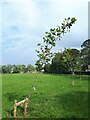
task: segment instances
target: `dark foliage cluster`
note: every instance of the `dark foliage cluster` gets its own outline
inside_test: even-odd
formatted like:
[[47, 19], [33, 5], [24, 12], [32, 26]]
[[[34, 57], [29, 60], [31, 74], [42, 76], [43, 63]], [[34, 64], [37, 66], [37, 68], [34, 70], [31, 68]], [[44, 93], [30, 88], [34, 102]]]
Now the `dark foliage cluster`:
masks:
[[66, 74], [66, 73], [69, 74], [67, 73], [71, 74], [70, 73], [74, 74], [72, 73], [81, 74], [79, 73], [86, 74], [90, 74], [90, 67], [89, 69], [90, 63], [90, 39], [86, 40], [82, 43], [81, 48], [81, 50], [73, 49], [67, 48], [69, 49], [65, 49], [61, 52], [55, 53], [55, 55], [53, 59], [52, 60], [51, 64], [49, 63], [44, 66], [44, 71], [48, 73]]

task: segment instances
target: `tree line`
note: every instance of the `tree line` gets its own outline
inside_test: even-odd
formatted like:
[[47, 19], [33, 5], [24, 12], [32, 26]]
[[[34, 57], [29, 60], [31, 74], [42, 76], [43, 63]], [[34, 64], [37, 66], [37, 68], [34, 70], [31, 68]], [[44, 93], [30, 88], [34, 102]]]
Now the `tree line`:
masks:
[[79, 72], [90, 72], [90, 68], [87, 67], [90, 65], [90, 39], [89, 39], [87, 40], [86, 40], [83, 42], [81, 46], [81, 50], [79, 50], [75, 48], [76, 49], [69, 49], [71, 48], [66, 49], [66, 47], [63, 51], [56, 53], [55, 54], [51, 62], [51, 63], [46, 64], [44, 67], [44, 71], [48, 73], [55, 73], [59, 74], [62, 73], [60, 74], [68, 73], [72, 73], [72, 74], [76, 72], [76, 73]]
[[[81, 48], [80, 50], [76, 49], [77, 48], [71, 49], [73, 48], [67, 48], [67, 49], [65, 48], [64, 50], [57, 53], [54, 53], [53, 59], [52, 59], [51, 63], [49, 63], [45, 64], [43, 68], [44, 72], [49, 73], [59, 74], [72, 73], [72, 74], [77, 72], [81, 73], [79, 72], [90, 72], [90, 67], [88, 70], [88, 65], [90, 65], [90, 39], [89, 39], [87, 40], [86, 40], [82, 43]], [[10, 65], [11, 64], [7, 65], [4, 65], [0, 66], [0, 73], [3, 74], [18, 73], [25, 73], [32, 72], [36, 70], [40, 72], [41, 72], [40, 66], [37, 66], [35, 67], [30, 64], [27, 65], [27, 66], [23, 64], [14, 65]]]
[[4, 65], [0, 66], [0, 72], [1, 74], [5, 74], [18, 73], [26, 73], [35, 71], [35, 67], [30, 64], [27, 65], [27, 66], [23, 64], [22, 65], [20, 64], [16, 65], [12, 65], [8, 64], [10, 65]]

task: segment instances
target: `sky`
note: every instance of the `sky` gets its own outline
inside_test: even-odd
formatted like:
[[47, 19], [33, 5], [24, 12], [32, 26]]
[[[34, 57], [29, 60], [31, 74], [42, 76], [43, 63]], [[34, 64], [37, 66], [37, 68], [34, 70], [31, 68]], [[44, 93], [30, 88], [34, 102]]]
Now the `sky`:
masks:
[[38, 59], [37, 55], [35, 51], [37, 48], [37, 44], [42, 42], [42, 38], [45, 36], [45, 32], [50, 30], [49, 29], [57, 26], [61, 24], [64, 19], [65, 18], [70, 17], [74, 17], [78, 20], [77, 21], [72, 27], [70, 32], [66, 34], [63, 37], [57, 44], [53, 51], [57, 52], [64, 48], [75, 48], [80, 49], [82, 43], [87, 39], [88, 39], [88, 0], [0, 0], [0, 59], [0, 64], [30, 64], [35, 65], [35, 61]]

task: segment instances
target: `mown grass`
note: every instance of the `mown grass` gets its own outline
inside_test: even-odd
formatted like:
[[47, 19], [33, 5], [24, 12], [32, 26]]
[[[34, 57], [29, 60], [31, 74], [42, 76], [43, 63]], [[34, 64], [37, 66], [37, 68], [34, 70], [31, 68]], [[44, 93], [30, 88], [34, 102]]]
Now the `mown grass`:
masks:
[[[27, 109], [28, 113], [25, 117], [23, 114], [23, 106], [19, 107], [17, 110], [17, 117], [20, 118], [25, 118], [23, 117], [30, 118], [87, 118], [88, 116], [88, 76], [81, 76], [82, 79], [80, 81], [80, 77], [75, 75], [74, 77], [71, 75], [60, 75], [42, 74], [9, 74], [7, 75], [3, 75], [2, 78], [2, 90], [3, 94], [2, 97], [3, 101], [2, 104], [2, 108], [3, 118], [6, 117], [12, 118], [13, 116], [13, 110], [14, 100], [20, 101], [21, 100], [28, 96], [30, 92], [32, 93], [31, 97], [29, 101], [28, 107]], [[32, 91], [32, 86], [34, 85], [36, 89], [36, 91]], [[74, 80], [75, 82], [75, 86], [72, 85], [72, 81]]]

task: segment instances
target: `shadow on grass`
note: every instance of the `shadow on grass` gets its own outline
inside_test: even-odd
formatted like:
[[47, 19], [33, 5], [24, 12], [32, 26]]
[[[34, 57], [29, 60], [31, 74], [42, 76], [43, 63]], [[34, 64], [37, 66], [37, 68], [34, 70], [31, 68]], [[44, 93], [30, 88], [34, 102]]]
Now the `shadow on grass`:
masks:
[[[89, 76], [87, 75], [66, 75], [67, 77], [73, 80], [77, 80], [88, 81], [89, 80]], [[64, 74], [64, 76], [65, 76], [65, 75]]]
[[90, 79], [90, 75], [83, 75], [77, 74], [79, 75], [75, 74], [76, 75], [68, 74], [52, 74], [48, 73], [50, 74], [44, 73], [46, 75], [56, 76], [60, 76], [63, 77], [63, 76], [67, 78], [69, 78], [73, 80], [75, 79], [78, 80], [88, 81]]
[[60, 96], [55, 96], [57, 104], [62, 106], [64, 111], [65, 111], [64, 117], [67, 118], [88, 118], [88, 92], [73, 92], [69, 94], [65, 94]]
[[[18, 106], [17, 109], [17, 116], [21, 116], [19, 115], [23, 116], [24, 114], [23, 115], [24, 111], [24, 107], [22, 106]], [[8, 109], [6, 110], [7, 116], [8, 117], [12, 116], [13, 118], [14, 113], [14, 109], [10, 109], [9, 111]]]
[[6, 93], [5, 96], [6, 97], [8, 101], [13, 101], [17, 99], [18, 97], [18, 95], [17, 94], [13, 92], [14, 93]]

